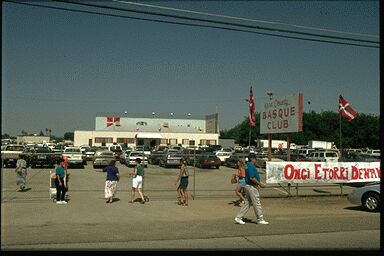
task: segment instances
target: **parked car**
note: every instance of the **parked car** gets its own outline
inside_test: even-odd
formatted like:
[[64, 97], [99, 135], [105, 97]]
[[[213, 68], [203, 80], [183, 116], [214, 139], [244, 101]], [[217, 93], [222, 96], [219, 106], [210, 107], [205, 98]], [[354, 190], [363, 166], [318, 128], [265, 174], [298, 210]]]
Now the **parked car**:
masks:
[[315, 151], [311, 152], [308, 158], [315, 162], [338, 162], [339, 160], [339, 156], [337, 152], [328, 150], [325, 150], [321, 151]]
[[142, 160], [141, 165], [144, 165], [146, 168], [148, 164], [148, 159], [144, 154], [143, 156], [143, 152], [137, 151], [131, 151], [126, 159], [126, 164], [128, 167], [137, 165], [136, 164], [136, 159], [139, 158]]
[[237, 168], [237, 163], [240, 159], [247, 163], [248, 159], [248, 154], [246, 153], [235, 153], [230, 156], [230, 157], [225, 160], [224, 165], [231, 168]]
[[94, 156], [93, 161], [93, 168], [102, 168], [106, 166], [110, 163], [111, 160], [115, 160], [115, 157], [112, 151], [106, 150], [102, 151], [97, 151]]
[[343, 154], [342, 161], [345, 162], [376, 162], [380, 161], [380, 157], [370, 156], [365, 154], [354, 152], [347, 152]]
[[349, 194], [348, 194], [347, 198], [351, 203], [356, 205], [360, 205], [366, 210], [372, 212], [378, 211], [381, 209], [380, 194], [380, 183], [370, 183], [362, 187], [353, 189], [353, 191]]
[[96, 149], [95, 148], [87, 147], [89, 148], [85, 148], [83, 152], [84, 156], [84, 159], [87, 161], [93, 161], [96, 151]]
[[[28, 157], [28, 161], [31, 168], [35, 168], [37, 166], [46, 166], [52, 168], [53, 168], [58, 161], [54, 152], [48, 147], [37, 147], [31, 151]], [[61, 159], [61, 154], [60, 157]]]
[[130, 148], [126, 150], [122, 152], [122, 153], [119, 157], [119, 162], [122, 164], [126, 164], [126, 160], [129, 155], [129, 153], [133, 150]]
[[210, 153], [203, 154], [205, 153], [201, 154], [197, 157], [196, 158], [196, 162], [195, 166], [201, 168], [209, 168], [214, 167], [218, 170], [221, 164], [221, 160], [214, 154]]
[[136, 147], [135, 151], [142, 152], [144, 152], [145, 156], [149, 157], [147, 156], [151, 155], [151, 151], [150, 147], [148, 147], [140, 145], [141, 146], [136, 146]]
[[148, 160], [149, 164], [153, 164], [158, 165], [160, 162], [160, 158], [164, 156], [165, 154], [165, 152], [163, 151], [152, 151], [151, 155], [148, 158]]
[[[295, 153], [291, 153], [290, 156], [290, 161], [297, 162], [308, 162], [313, 161], [310, 159], [306, 156], [301, 154]], [[282, 154], [279, 158], [282, 160], [287, 161], [288, 157], [287, 154]]]
[[230, 157], [232, 154], [231, 152], [219, 151], [217, 151], [216, 154], [216, 156], [220, 159], [222, 164], [224, 163], [226, 159]]
[[86, 165], [86, 162], [81, 151], [79, 147], [66, 147], [62, 155], [63, 158], [67, 157], [68, 159], [68, 166], [72, 166], [75, 165], [80, 166], [84, 168], [84, 165]]
[[315, 149], [307, 148], [300, 148], [302, 149], [298, 149], [297, 152], [299, 154], [303, 155], [308, 156], [311, 152], [316, 151]]
[[164, 167], [171, 167], [169, 166], [176, 167], [180, 167], [180, 160], [182, 159], [182, 155], [179, 153], [166, 153], [161, 157], [159, 162], [159, 166]]
[[9, 144], [8, 146], [7, 144], [3, 151], [1, 151], [1, 156], [3, 164], [3, 167], [16, 167], [16, 163], [19, 158], [19, 155], [25, 152], [25, 146], [21, 145], [13, 144]]
[[197, 149], [186, 149], [182, 152], [182, 156], [184, 160], [187, 165], [194, 165], [194, 160], [198, 155], [202, 153], [202, 151]]

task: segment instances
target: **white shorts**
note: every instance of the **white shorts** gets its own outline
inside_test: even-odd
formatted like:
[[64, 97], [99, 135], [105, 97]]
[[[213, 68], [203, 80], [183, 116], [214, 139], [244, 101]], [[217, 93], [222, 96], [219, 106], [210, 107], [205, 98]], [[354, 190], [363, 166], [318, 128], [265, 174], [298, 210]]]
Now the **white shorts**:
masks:
[[135, 188], [140, 188], [141, 190], [142, 186], [142, 176], [138, 176], [140, 175], [136, 176], [137, 177], [133, 178], [132, 183], [132, 187]]

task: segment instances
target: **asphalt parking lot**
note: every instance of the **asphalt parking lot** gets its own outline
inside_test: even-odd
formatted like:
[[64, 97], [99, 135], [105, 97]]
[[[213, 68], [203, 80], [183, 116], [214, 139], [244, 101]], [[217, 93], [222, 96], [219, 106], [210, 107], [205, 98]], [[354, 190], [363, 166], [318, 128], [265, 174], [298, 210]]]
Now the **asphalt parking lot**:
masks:
[[[194, 169], [190, 166], [190, 204], [186, 207], [177, 205], [175, 180], [179, 169], [168, 169], [150, 165], [145, 169], [144, 190], [150, 201], [144, 205], [137, 203], [129, 204], [132, 168], [117, 164], [121, 175], [115, 203], [106, 204], [104, 198], [104, 189], [105, 173], [97, 172], [89, 164], [83, 169], [69, 169], [70, 177], [68, 194], [70, 199], [68, 205], [56, 205], [49, 198], [49, 169], [29, 169], [27, 192], [16, 192], [15, 176], [14, 169], [2, 169], [2, 192], [1, 245], [4, 250], [32, 249], [37, 250], [77, 249], [85, 250], [92, 249], [152, 250], [157, 249], [220, 249], [224, 250], [255, 249], [310, 249], [314, 248], [363, 249], [378, 249], [380, 245], [380, 213], [368, 213], [349, 203], [344, 195], [351, 191], [351, 187], [344, 187], [342, 191], [335, 185], [313, 186], [301, 185], [297, 191], [294, 185], [290, 188], [291, 196], [287, 186], [272, 185], [262, 191], [262, 203], [265, 217], [271, 223], [262, 227], [254, 223], [255, 218], [252, 209], [248, 213], [245, 225], [234, 224], [233, 218], [240, 208], [233, 204], [237, 199], [234, 193], [235, 185], [230, 184], [230, 177], [237, 170], [224, 167], [217, 169]], [[57, 240], [57, 232], [63, 236], [59, 244]], [[263, 181], [265, 173], [261, 170]]]

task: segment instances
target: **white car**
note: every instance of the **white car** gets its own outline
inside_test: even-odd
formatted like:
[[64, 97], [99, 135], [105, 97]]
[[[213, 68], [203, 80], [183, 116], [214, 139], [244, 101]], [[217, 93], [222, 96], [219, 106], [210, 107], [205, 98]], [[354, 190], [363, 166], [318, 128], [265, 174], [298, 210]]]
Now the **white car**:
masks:
[[143, 152], [139, 151], [131, 151], [125, 161], [125, 162], [128, 167], [137, 165], [136, 164], [136, 159], [138, 158], [142, 160], [141, 165], [144, 165], [146, 168], [148, 164], [148, 160], [147, 156], [143, 156]]
[[356, 205], [360, 205], [366, 210], [372, 212], [378, 211], [381, 209], [380, 196], [380, 183], [371, 183], [359, 188], [355, 188], [347, 197], [348, 201]]
[[233, 153], [222, 151], [217, 151], [216, 154], [216, 156], [220, 159], [222, 164], [224, 163], [226, 159], [230, 157], [232, 154]]

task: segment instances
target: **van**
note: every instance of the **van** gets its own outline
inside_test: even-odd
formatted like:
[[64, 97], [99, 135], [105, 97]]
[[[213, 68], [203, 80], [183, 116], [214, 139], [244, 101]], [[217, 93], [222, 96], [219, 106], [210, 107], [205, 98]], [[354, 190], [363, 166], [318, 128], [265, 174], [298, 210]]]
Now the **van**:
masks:
[[309, 154], [308, 158], [313, 161], [316, 162], [338, 162], [339, 160], [339, 156], [337, 152], [335, 151], [323, 150], [325, 151], [314, 151]]

